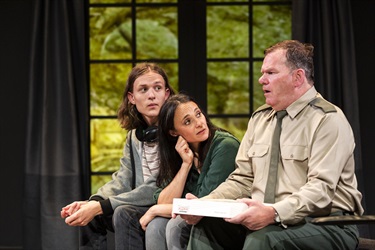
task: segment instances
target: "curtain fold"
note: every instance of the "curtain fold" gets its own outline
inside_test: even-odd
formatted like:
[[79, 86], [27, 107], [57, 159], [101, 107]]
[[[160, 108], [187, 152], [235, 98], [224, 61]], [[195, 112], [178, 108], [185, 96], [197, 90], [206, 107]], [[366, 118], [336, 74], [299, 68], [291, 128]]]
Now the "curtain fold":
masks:
[[28, 123], [26, 143], [26, 162], [24, 180], [24, 249], [78, 249], [78, 228], [73, 228], [66, 225], [59, 215], [62, 207], [73, 201], [87, 198], [89, 177], [85, 176], [88, 165], [88, 120], [87, 71], [85, 61], [85, 1], [65, 0], [33, 0], [33, 18], [31, 44], [31, 64], [29, 82], [29, 96]]
[[[297, 40], [310, 43], [314, 45], [315, 88], [328, 100], [340, 107], [346, 115], [352, 127], [356, 142], [355, 158], [356, 164], [356, 173], [360, 190], [363, 195], [363, 205], [366, 211], [365, 201], [364, 184], [362, 165], [360, 131], [359, 103], [358, 96], [354, 35], [350, 0], [293, 0], [292, 21], [292, 37]], [[361, 228], [362, 234], [368, 234], [367, 226]]]

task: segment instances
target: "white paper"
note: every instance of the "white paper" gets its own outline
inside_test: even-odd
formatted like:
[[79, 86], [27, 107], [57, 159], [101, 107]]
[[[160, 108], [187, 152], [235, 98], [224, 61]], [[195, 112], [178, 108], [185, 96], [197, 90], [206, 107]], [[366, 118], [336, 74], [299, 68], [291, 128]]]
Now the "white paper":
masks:
[[180, 198], [173, 198], [173, 208], [172, 212], [175, 214], [183, 214], [203, 216], [212, 217], [227, 218], [231, 218], [246, 210], [248, 207], [245, 203], [227, 199], [191, 199], [191, 200]]

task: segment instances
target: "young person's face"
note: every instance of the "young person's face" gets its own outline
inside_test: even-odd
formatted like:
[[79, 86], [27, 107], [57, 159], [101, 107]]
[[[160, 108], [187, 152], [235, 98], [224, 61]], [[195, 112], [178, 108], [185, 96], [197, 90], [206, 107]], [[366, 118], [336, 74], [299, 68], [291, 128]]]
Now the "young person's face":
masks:
[[293, 102], [298, 98], [295, 93], [294, 71], [292, 71], [287, 67], [286, 62], [285, 50], [276, 50], [276, 51], [269, 53], [264, 59], [261, 70], [262, 75], [259, 79], [259, 83], [263, 85], [263, 89], [267, 104], [277, 111], [285, 109]]
[[186, 103], [181, 103], [177, 108], [175, 112], [174, 120], [174, 124], [175, 130], [171, 131], [172, 135], [177, 135], [181, 136], [190, 144], [196, 147], [199, 143], [208, 139], [209, 135], [209, 129], [207, 125], [207, 122], [205, 117], [195, 102], [188, 102]]
[[162, 106], [169, 96], [171, 92], [165, 86], [165, 82], [162, 76], [157, 73], [153, 72], [149, 72], [135, 79], [133, 88], [133, 92], [128, 92], [128, 98], [131, 103], [135, 105], [137, 109], [142, 115], [144, 119], [148, 125], [156, 125], [157, 123], [159, 113]]

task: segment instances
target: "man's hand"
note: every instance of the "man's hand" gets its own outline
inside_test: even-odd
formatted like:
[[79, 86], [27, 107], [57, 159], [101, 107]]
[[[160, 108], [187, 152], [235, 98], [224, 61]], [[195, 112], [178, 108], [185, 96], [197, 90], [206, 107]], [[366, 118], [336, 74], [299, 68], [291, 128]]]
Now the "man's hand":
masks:
[[246, 198], [247, 199], [240, 199], [237, 201], [243, 202], [247, 204], [249, 208], [245, 211], [232, 218], [226, 218], [225, 221], [235, 224], [241, 224], [250, 230], [258, 230], [263, 228], [268, 225], [273, 224], [274, 222], [275, 211], [273, 207], [264, 205], [258, 201]]
[[103, 214], [100, 203], [97, 201], [90, 201], [85, 204], [79, 206], [81, 207], [72, 214], [65, 219], [66, 224], [67, 224], [71, 226], [85, 226], [97, 215]]
[[65, 218], [71, 215], [77, 211], [79, 210], [82, 205], [87, 204], [87, 201], [76, 201], [62, 208], [61, 213], [61, 217], [64, 218]]

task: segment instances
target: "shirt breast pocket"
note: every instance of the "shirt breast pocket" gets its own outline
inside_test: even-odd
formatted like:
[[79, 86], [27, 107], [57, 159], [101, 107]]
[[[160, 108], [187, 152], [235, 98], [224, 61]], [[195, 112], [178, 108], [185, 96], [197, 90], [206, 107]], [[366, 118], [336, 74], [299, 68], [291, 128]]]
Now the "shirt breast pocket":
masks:
[[283, 160], [290, 160], [302, 162], [308, 159], [307, 151], [307, 147], [306, 146], [294, 145], [284, 145], [282, 146], [281, 147], [281, 156]]
[[283, 145], [281, 148], [281, 155], [284, 167], [280, 174], [280, 178], [285, 181], [285, 184], [294, 186], [298, 188], [305, 184], [307, 180], [308, 162], [308, 147], [301, 145]]
[[252, 162], [252, 166], [254, 177], [254, 183], [262, 181], [265, 177], [265, 175], [267, 179], [267, 174], [265, 170], [267, 167], [267, 156], [269, 151], [270, 146], [266, 144], [253, 144], [248, 151], [248, 156], [251, 162]]

